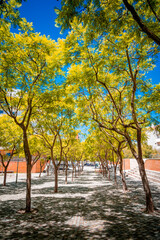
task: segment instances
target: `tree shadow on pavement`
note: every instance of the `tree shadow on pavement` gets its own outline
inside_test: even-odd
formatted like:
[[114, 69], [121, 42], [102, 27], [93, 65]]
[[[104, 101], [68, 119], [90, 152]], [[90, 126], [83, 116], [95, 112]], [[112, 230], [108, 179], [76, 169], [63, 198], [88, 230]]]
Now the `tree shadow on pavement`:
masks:
[[[46, 177], [41, 179], [35, 179], [32, 183], [34, 187], [32, 191], [32, 207], [38, 210], [33, 213], [27, 214], [21, 213], [20, 209], [25, 207], [25, 199], [0, 201], [0, 239], [18, 239], [22, 240], [29, 239], [50, 239], [54, 240], [90, 239], [110, 239], [114, 240], [142, 239], [155, 240], [160, 239], [160, 214], [152, 214], [154, 215], [145, 214], [142, 210], [145, 206], [144, 194], [142, 188], [141, 182], [127, 179], [129, 192], [123, 193], [121, 184], [120, 182], [117, 189], [113, 182], [108, 180], [100, 175], [93, 172], [89, 173], [85, 173], [76, 178], [74, 182], [69, 182], [66, 186], [64, 183], [64, 176], [60, 175], [59, 184], [59, 194], [54, 194], [54, 181], [52, 185], [53, 176]], [[157, 207], [160, 208], [159, 187], [152, 185], [152, 193]], [[7, 191], [13, 194], [15, 187], [11, 184]], [[19, 186], [19, 190], [23, 190], [23, 182]]]

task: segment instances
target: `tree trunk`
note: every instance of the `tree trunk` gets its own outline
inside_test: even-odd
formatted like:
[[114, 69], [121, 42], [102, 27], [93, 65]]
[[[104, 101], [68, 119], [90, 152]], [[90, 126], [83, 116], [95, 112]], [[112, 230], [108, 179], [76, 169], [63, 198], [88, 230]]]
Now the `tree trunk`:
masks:
[[68, 171], [68, 161], [66, 159], [66, 163], [65, 176], [65, 184], [67, 184]]
[[18, 181], [18, 173], [19, 161], [19, 156], [18, 158], [17, 165], [16, 178], [16, 184]]
[[39, 178], [41, 177], [42, 167], [44, 167], [40, 165], [40, 169]]
[[78, 161], [78, 177], [80, 174], [80, 163]]
[[105, 174], [107, 175], [107, 172], [105, 167], [104, 166], [103, 162], [101, 160], [102, 169], [102, 173], [104, 178]]
[[63, 162], [63, 174], [65, 171], [65, 164]]
[[145, 169], [142, 154], [141, 136], [141, 128], [137, 128], [137, 140], [138, 156], [132, 144], [131, 140], [128, 133], [128, 135], [126, 135], [126, 138], [127, 140], [133, 155], [137, 161], [139, 167], [139, 171], [141, 178], [146, 199], [146, 212], [151, 213], [153, 213], [155, 209], [153, 201], [149, 184]]
[[27, 166], [27, 173], [26, 190], [26, 212], [31, 212], [31, 168], [32, 170], [31, 162], [32, 158], [30, 152], [28, 141], [26, 130], [26, 129], [23, 128], [23, 142], [25, 155]]
[[26, 200], [26, 212], [30, 212], [31, 210], [31, 170], [32, 166], [31, 165], [31, 161], [28, 161], [27, 164], [27, 185]]
[[108, 180], [110, 181], [111, 180], [110, 177], [110, 171], [108, 166], [107, 165], [108, 175]]
[[110, 171], [108, 165], [108, 161], [106, 159], [106, 164], [108, 175], [108, 179], [110, 182]]
[[108, 180], [110, 181], [111, 180], [110, 177], [110, 170], [108, 168]]
[[106, 166], [104, 166], [104, 176], [106, 176], [107, 178], [108, 172]]
[[84, 162], [82, 160], [82, 171], [83, 173], [84, 166]]
[[75, 173], [75, 179], [77, 177], [76, 170], [76, 166], [74, 167]]
[[6, 186], [6, 182], [7, 174], [7, 167], [4, 167], [4, 177], [3, 186]]
[[117, 168], [117, 164], [114, 164], [114, 181], [117, 187], [117, 177], [116, 172]]
[[47, 176], [49, 176], [49, 173], [50, 163], [51, 162], [47, 163]]
[[74, 180], [74, 165], [72, 161], [71, 160], [72, 166], [72, 183]]
[[151, 192], [149, 185], [148, 179], [146, 173], [143, 160], [141, 159], [139, 159], [138, 166], [139, 166], [139, 170], [142, 181], [143, 187], [145, 192], [146, 202], [146, 210], [149, 214], [150, 213], [154, 212], [154, 208], [155, 210], [152, 197]]
[[150, 188], [148, 180], [145, 169], [144, 164], [144, 162], [142, 156], [141, 138], [141, 129], [137, 129], [137, 138], [138, 152], [138, 156], [137, 163], [138, 161], [139, 170], [142, 181], [143, 187], [145, 192], [146, 200], [146, 210], [149, 214], [150, 213], [154, 212], [154, 208], [155, 209], [152, 197]]
[[103, 173], [102, 164], [100, 162], [100, 172], [103, 176]]
[[103, 178], [105, 174], [104, 168], [103, 164], [102, 166]]
[[56, 167], [54, 168], [55, 178], [55, 187], [54, 192], [57, 193], [58, 191], [58, 168]]
[[126, 190], [127, 192], [127, 186], [124, 175], [122, 167], [122, 161], [123, 163], [121, 153], [118, 153], [120, 162], [120, 171], [121, 177], [123, 188], [124, 193]]
[[74, 167], [72, 170], [72, 183], [74, 180]]

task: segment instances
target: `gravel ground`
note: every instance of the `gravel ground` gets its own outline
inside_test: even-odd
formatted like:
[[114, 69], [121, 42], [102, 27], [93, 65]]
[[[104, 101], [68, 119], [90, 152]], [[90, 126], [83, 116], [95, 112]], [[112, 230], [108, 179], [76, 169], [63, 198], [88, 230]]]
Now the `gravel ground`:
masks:
[[[53, 175], [47, 176], [44, 174], [40, 179], [37, 174], [33, 174], [32, 187], [32, 207], [34, 211], [28, 214], [24, 214], [25, 202], [25, 174], [19, 175], [19, 181], [17, 185], [15, 182], [15, 174], [8, 175], [8, 183], [6, 187], [2, 187], [2, 176], [0, 176], [0, 239], [26, 240], [31, 239], [70, 240], [74, 239], [79, 240], [87, 239], [110, 240], [140, 239], [147, 240], [155, 240], [160, 239], [160, 214], [158, 211], [152, 215], [144, 213], [145, 203], [144, 195], [141, 182], [137, 180], [127, 178], [129, 192], [123, 193], [119, 177], [118, 178], [118, 187], [114, 185], [114, 181], [109, 181], [100, 174], [94, 172], [94, 168], [88, 168], [86, 167], [81, 175], [71, 182], [71, 176], [69, 176], [67, 186], [64, 182], [64, 176], [60, 173], [59, 182], [59, 193], [54, 193], [54, 179]], [[151, 188], [153, 197], [156, 206], [160, 211], [160, 185], [151, 184]]]

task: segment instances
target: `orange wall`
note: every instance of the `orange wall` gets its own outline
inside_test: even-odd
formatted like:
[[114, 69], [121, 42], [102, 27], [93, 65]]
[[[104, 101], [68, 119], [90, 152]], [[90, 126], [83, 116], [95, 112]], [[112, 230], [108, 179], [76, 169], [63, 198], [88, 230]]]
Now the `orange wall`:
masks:
[[[39, 173], [40, 171], [40, 160], [38, 160], [34, 165], [32, 169], [32, 173]], [[42, 166], [42, 171], [43, 171], [45, 167], [45, 163], [43, 167]]]
[[147, 159], [145, 162], [145, 169], [150, 170], [156, 171], [160, 171], [160, 159]]
[[[156, 171], [160, 171], [160, 159], [146, 159], [145, 162], [145, 169], [150, 170]], [[130, 161], [132, 160], [128, 159], [123, 159], [123, 171], [124, 169], [126, 170], [130, 170]]]
[[123, 170], [130, 170], [130, 159], [123, 159], [123, 164], [122, 167], [123, 165]]
[[4, 155], [7, 153], [12, 153], [12, 150], [2, 150], [4, 149], [0, 150], [1, 154]]
[[[23, 161], [19, 162], [18, 167], [18, 172], [21, 173], [26, 173], [27, 168], [26, 167], [26, 161], [22, 162]], [[17, 162], [15, 161], [11, 161], [9, 164], [7, 171], [12, 171], [16, 173], [17, 171]], [[32, 173], [39, 173], [40, 171], [40, 160], [38, 160], [34, 165], [32, 169]], [[2, 166], [0, 163], [0, 171], [2, 171]], [[45, 166], [43, 166], [42, 171], [44, 170]]]

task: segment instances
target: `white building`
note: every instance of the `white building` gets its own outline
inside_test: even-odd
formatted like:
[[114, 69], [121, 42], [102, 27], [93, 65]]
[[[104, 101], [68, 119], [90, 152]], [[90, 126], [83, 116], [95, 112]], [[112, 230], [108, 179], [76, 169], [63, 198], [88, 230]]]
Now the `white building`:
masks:
[[160, 132], [156, 131], [156, 130], [155, 126], [152, 126], [147, 132], [148, 139], [147, 140], [148, 145], [150, 145], [154, 148], [153, 149], [159, 150], [160, 152]]

